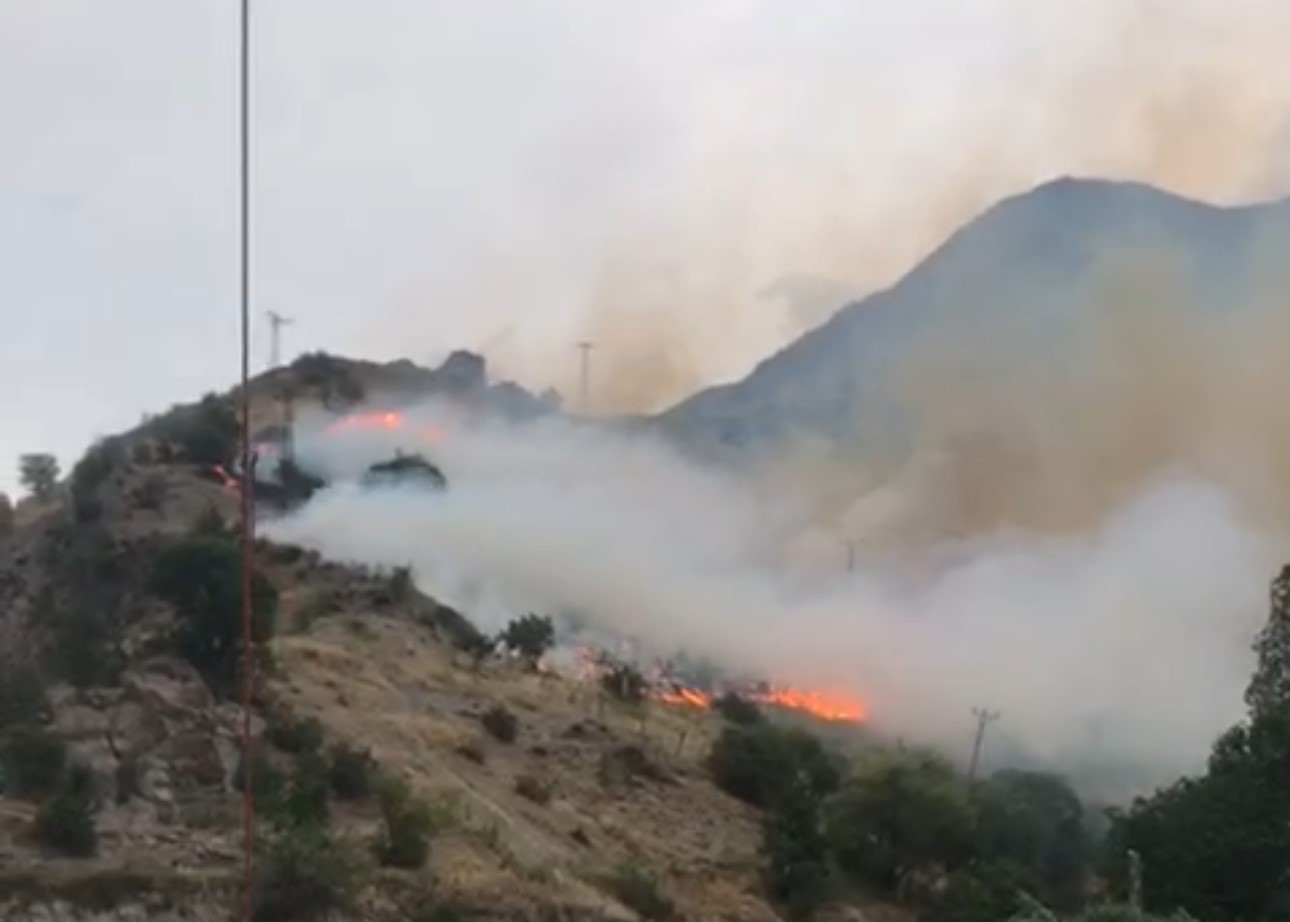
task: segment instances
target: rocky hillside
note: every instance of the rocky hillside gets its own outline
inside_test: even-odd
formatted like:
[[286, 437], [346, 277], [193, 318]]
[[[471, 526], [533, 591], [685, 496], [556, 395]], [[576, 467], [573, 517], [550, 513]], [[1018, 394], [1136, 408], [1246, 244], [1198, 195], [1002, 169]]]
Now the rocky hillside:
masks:
[[[252, 779], [256, 844], [253, 900], [259, 922], [513, 920], [893, 920], [996, 922], [1027, 907], [1023, 892], [1062, 908], [1083, 906], [1105, 884], [1092, 874], [1092, 825], [1076, 794], [1060, 777], [1012, 771], [974, 782], [937, 754], [882, 746], [847, 717], [821, 723], [747, 686], [743, 696], [714, 696], [712, 686], [651, 683], [640, 666], [602, 653], [563, 675], [544, 667], [556, 635], [553, 620], [534, 613], [514, 620], [498, 637], [483, 637], [466, 616], [423, 595], [407, 568], [373, 573], [299, 547], [258, 541], [251, 578], [255, 672], [250, 753], [243, 750], [241, 592], [237, 486], [221, 470], [237, 455], [235, 406], [216, 394], [94, 446], [63, 481], [43, 478], [0, 532], [0, 920], [227, 919], [240, 899], [242, 784]], [[294, 400], [343, 407], [357, 399], [351, 362], [314, 358], [289, 370]], [[310, 501], [316, 477], [279, 465], [278, 509]], [[252, 387], [255, 427], [271, 426], [281, 399], [282, 372]], [[420, 471], [401, 488], [452, 491], [451, 478], [431, 477], [404, 456], [367, 489], [378, 489], [406, 466]]]
[[[495, 659], [465, 618], [416, 592], [407, 572], [367, 573], [263, 540], [258, 544], [255, 595], [260, 668], [254, 721], [261, 888], [281, 887], [262, 918], [310, 918], [314, 903], [352, 907], [352, 919], [630, 919], [639, 917], [768, 920], [778, 918], [761, 883], [759, 812], [715, 787], [705, 763], [721, 721], [704, 711], [621, 701], [597, 683], [536, 672], [522, 660]], [[231, 410], [224, 398], [212, 397], [95, 447], [62, 484], [21, 504], [16, 524], [0, 538], [0, 622], [5, 640], [0, 678], [0, 918], [180, 918], [226, 918], [237, 896], [240, 855], [241, 710], [238, 703], [236, 492], [207, 476], [209, 463], [231, 456]], [[272, 416], [273, 382], [259, 381], [256, 416]], [[319, 819], [328, 831], [326, 845], [299, 833]]]
[[[1260, 290], [1275, 290], [1281, 263], [1275, 256], [1290, 234], [1290, 202], [1235, 208], [1212, 207], [1137, 184], [1064, 179], [1001, 202], [965, 226], [892, 287], [844, 307], [828, 320], [758, 365], [744, 380], [702, 391], [662, 415], [657, 422], [670, 435], [705, 454], [740, 454], [767, 448], [804, 434], [846, 441], [889, 443], [906, 431], [910, 380], [927, 361], [952, 349], [989, 354], [988, 372], [1004, 382], [1029, 359], [1083, 361], [1075, 348], [1091, 328], [1117, 274], [1156, 273], [1131, 280], [1163, 284], [1173, 296], [1166, 309], [1206, 311], [1221, 316], [1250, 306]], [[1151, 293], [1140, 286], [1121, 299], [1131, 303]]]

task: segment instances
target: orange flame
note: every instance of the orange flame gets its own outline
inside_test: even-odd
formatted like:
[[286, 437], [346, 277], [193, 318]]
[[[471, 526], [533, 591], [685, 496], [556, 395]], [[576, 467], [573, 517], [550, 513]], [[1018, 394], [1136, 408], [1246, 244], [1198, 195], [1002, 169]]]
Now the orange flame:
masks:
[[751, 696], [754, 701], [786, 709], [804, 712], [824, 721], [848, 723], [864, 723], [868, 717], [868, 710], [863, 702], [843, 693], [834, 691], [817, 691], [782, 688]]
[[[840, 692], [811, 691], [787, 688], [780, 688], [762, 692], [752, 692], [740, 694], [748, 700], [760, 704], [806, 714], [825, 722], [857, 724], [864, 723], [868, 718], [868, 708], [862, 701]], [[709, 710], [715, 702], [712, 694], [694, 689], [675, 686], [670, 690], [657, 692], [653, 697], [664, 704]]]
[[[405, 429], [405, 417], [399, 411], [382, 411], [369, 413], [354, 414], [340, 418], [327, 427], [326, 432], [333, 435], [356, 429], [361, 430], [381, 429], [401, 431]], [[439, 444], [443, 439], [443, 431], [436, 426], [430, 425], [423, 428], [420, 434], [430, 444]]]

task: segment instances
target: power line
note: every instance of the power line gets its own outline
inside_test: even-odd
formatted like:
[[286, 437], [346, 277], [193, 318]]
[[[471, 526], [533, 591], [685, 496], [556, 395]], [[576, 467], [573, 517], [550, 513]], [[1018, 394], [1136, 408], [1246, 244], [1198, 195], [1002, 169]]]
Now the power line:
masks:
[[580, 341], [577, 346], [581, 353], [580, 360], [580, 407], [583, 415], [588, 415], [590, 410], [589, 401], [590, 359], [590, 352], [594, 347], [594, 343], [587, 341]]
[[254, 652], [252, 646], [252, 571], [254, 560], [254, 524], [252, 500], [254, 484], [251, 432], [250, 359], [251, 273], [250, 258], [250, 67], [251, 45], [250, 0], [240, 0], [239, 92], [239, 238], [241, 350], [241, 545], [242, 694], [243, 834], [243, 916], [247, 922], [252, 922], [254, 913], [254, 876], [253, 859], [254, 825], [251, 713], [254, 678]]
[[975, 707], [971, 711], [977, 722], [977, 726], [968, 773], [968, 781], [974, 780], [977, 770], [984, 737], [987, 726], [1001, 717], [1000, 713]]

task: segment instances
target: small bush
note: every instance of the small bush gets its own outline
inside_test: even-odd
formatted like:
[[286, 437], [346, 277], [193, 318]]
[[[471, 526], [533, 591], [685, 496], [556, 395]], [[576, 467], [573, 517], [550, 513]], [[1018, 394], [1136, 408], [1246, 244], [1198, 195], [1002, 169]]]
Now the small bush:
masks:
[[764, 722], [765, 718], [760, 708], [754, 703], [734, 693], [727, 693], [717, 699], [714, 706], [719, 715], [727, 722], [740, 726], [752, 726]]
[[127, 756], [119, 762], [114, 776], [116, 792], [115, 800], [118, 805], [125, 805], [141, 793], [141, 786], [140, 767], [137, 757]]
[[996, 862], [969, 869], [962, 869], [951, 874], [943, 887], [937, 890], [919, 913], [920, 922], [992, 922], [1014, 918], [1022, 907], [1020, 893], [1033, 891], [1035, 881], [1022, 867], [1007, 862]]
[[[253, 769], [251, 774], [252, 798], [257, 810], [266, 815], [274, 815], [279, 809], [287, 788], [287, 779], [281, 770], [261, 751], [256, 751], [251, 763]], [[232, 781], [234, 790], [240, 794], [244, 789], [247, 765], [244, 753], [234, 773]]]
[[633, 865], [624, 865], [607, 880], [608, 889], [622, 904], [635, 912], [642, 918], [652, 920], [666, 920], [672, 918], [675, 912], [674, 905], [663, 891], [655, 878], [645, 870]]
[[364, 884], [368, 869], [361, 851], [345, 840], [330, 835], [320, 827], [296, 827], [279, 835], [270, 844], [257, 873], [255, 918], [261, 922], [308, 922], [351, 910]]
[[98, 803], [92, 772], [84, 765], [75, 765], [64, 777], [56, 794], [39, 809], [35, 823], [36, 837], [43, 846], [70, 857], [83, 858], [91, 857], [96, 853], [98, 841], [94, 818]]
[[160, 473], [151, 473], [139, 485], [134, 495], [134, 501], [140, 508], [151, 511], [156, 511], [162, 508], [167, 497], [169, 488], [166, 480]]
[[0, 766], [3, 770], [6, 789], [13, 794], [24, 797], [39, 797], [53, 792], [60, 783], [67, 761], [67, 747], [62, 739], [43, 729], [26, 726], [11, 730], [0, 742]]
[[507, 648], [518, 653], [533, 666], [554, 645], [555, 639], [554, 625], [551, 618], [529, 614], [510, 622], [499, 637]]
[[515, 789], [518, 794], [536, 804], [544, 806], [548, 804], [552, 797], [551, 786], [533, 775], [523, 774], [516, 779]]
[[650, 685], [636, 667], [629, 663], [616, 662], [601, 676], [601, 684], [604, 691], [616, 699], [628, 704], [640, 704], [645, 700]]
[[322, 724], [314, 717], [298, 718], [290, 714], [281, 714], [271, 720], [267, 729], [267, 738], [274, 747], [283, 752], [294, 755], [319, 752], [323, 747], [325, 732]]
[[319, 752], [310, 750], [297, 756], [296, 770], [291, 775], [281, 796], [278, 809], [274, 813], [275, 824], [280, 828], [325, 825], [330, 816], [329, 803], [330, 780], [328, 762]]
[[333, 793], [342, 800], [357, 801], [367, 798], [372, 792], [377, 766], [375, 760], [367, 750], [360, 750], [343, 743], [332, 746], [330, 754], [330, 782]]
[[179, 459], [192, 464], [225, 465], [231, 463], [237, 454], [239, 425], [236, 413], [230, 401], [212, 394], [204, 397], [198, 405], [176, 409], [166, 416], [152, 421], [148, 427], [159, 440], [168, 444], [167, 451], [162, 453], [163, 457], [170, 457], [170, 445]]
[[504, 743], [512, 743], [517, 739], [519, 726], [518, 720], [514, 714], [502, 705], [495, 705], [483, 714], [481, 721], [484, 728], [497, 740]]
[[414, 796], [403, 780], [391, 779], [381, 789], [382, 829], [376, 847], [377, 857], [383, 866], [407, 869], [417, 869], [423, 866], [429, 855], [431, 837], [433, 832], [434, 816], [429, 805]]
[[789, 916], [795, 918], [805, 917], [814, 911], [827, 897], [830, 874], [827, 843], [822, 832], [818, 799], [800, 782], [790, 785], [763, 819], [762, 844], [767, 887], [773, 899], [786, 908]]
[[402, 566], [394, 569], [390, 575], [388, 591], [393, 602], [400, 603], [408, 601], [413, 595], [415, 588], [410, 567]]
[[814, 736], [802, 730], [783, 728], [767, 723], [750, 726], [727, 725], [709, 755], [709, 766], [717, 785], [729, 794], [755, 806], [769, 806], [788, 780], [801, 777], [812, 795], [818, 797], [835, 791], [840, 782], [840, 770], [834, 759]]
[[0, 733], [16, 725], [35, 723], [47, 712], [49, 706], [42, 677], [36, 664], [30, 660], [20, 660], [17, 656], [1, 655], [0, 660]]

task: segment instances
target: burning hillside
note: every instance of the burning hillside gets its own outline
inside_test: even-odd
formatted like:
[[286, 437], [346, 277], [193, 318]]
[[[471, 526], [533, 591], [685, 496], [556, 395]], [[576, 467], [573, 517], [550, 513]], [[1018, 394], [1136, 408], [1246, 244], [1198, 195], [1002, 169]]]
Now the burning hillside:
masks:
[[[823, 722], [848, 724], [862, 724], [868, 720], [868, 707], [860, 700], [842, 692], [770, 687], [766, 688], [729, 689], [725, 692], [758, 704], [804, 714]], [[655, 692], [656, 699], [669, 705], [691, 707], [707, 710], [714, 706], [721, 696], [697, 689], [674, 685], [670, 690]]]

